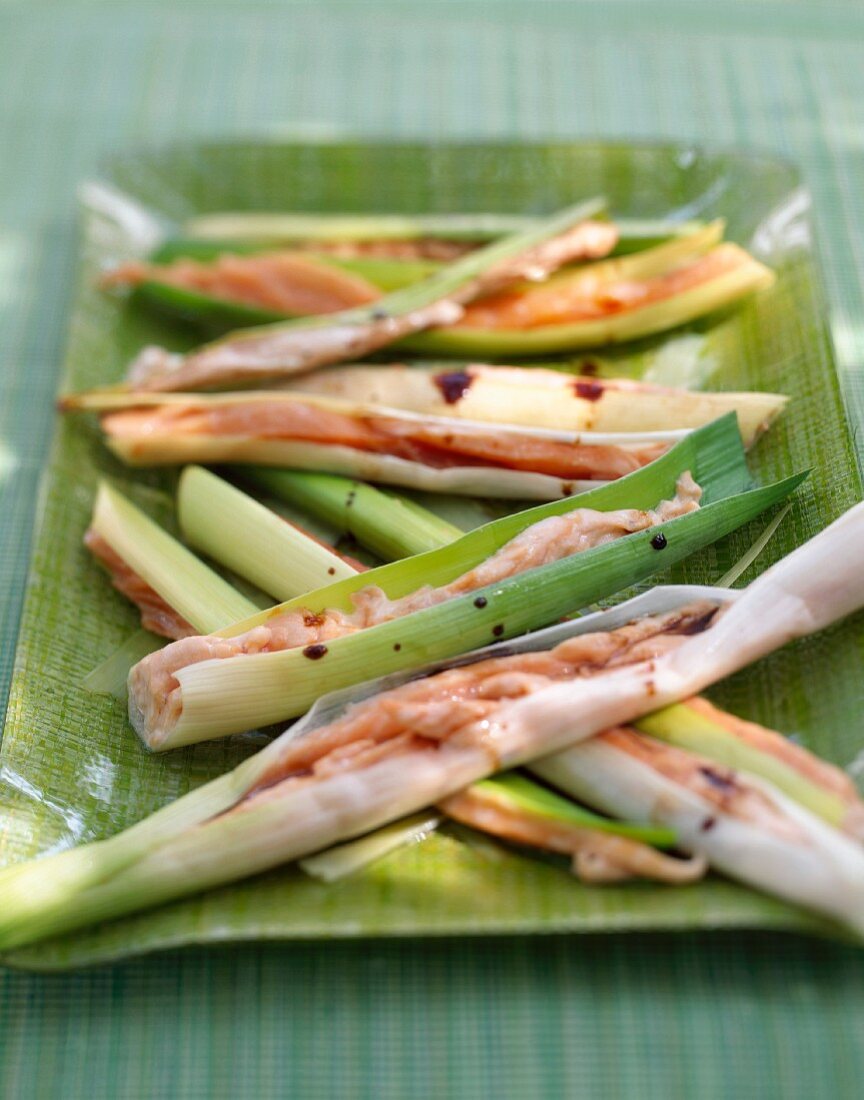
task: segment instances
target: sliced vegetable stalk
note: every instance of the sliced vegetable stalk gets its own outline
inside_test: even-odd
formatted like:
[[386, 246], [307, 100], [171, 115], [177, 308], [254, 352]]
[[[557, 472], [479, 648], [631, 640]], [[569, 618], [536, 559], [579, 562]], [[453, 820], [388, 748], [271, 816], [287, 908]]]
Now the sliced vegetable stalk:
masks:
[[460, 822], [510, 841], [571, 856], [573, 872], [584, 882], [598, 884], [639, 877], [679, 884], [696, 881], [703, 876], [707, 865], [702, 858], [679, 859], [657, 851], [651, 844], [675, 844], [675, 832], [623, 824], [591, 813], [518, 774], [510, 773], [476, 783], [438, 803], [444, 813]]
[[[864, 606], [864, 570], [856, 550], [864, 531], [864, 506], [859, 506], [733, 598], [723, 590], [661, 589], [616, 608], [547, 630], [507, 649], [475, 654], [475, 663], [431, 674], [399, 686], [375, 684], [321, 701], [306, 720], [230, 773], [195, 791], [114, 838], [0, 872], [4, 903], [0, 916], [0, 947], [6, 950], [240, 879], [359, 835], [442, 800], [497, 770], [546, 757], [657, 708], [687, 697], [793, 639], [815, 631]], [[679, 834], [690, 826], [693, 846], [719, 865], [736, 852], [738, 875], [835, 918], [864, 934], [864, 855], [860, 846], [772, 791], [769, 805], [783, 814], [792, 831], [709, 826], [701, 803], [695, 831], [692, 798], [676, 817]], [[631, 808], [650, 821], [658, 816], [657, 783], [649, 787], [650, 769], [622, 772], [606, 771], [607, 781], [626, 785]], [[680, 784], [663, 782], [663, 793], [677, 809]], [[447, 697], [446, 722], [434, 699]], [[766, 838], [757, 850], [753, 836]]]
[[[256, 613], [257, 607], [115, 489], [103, 481], [98, 487], [89, 535], [90, 548], [107, 563], [114, 573], [115, 585], [143, 608], [144, 624], [170, 637], [169, 629], [180, 629], [182, 633], [211, 632], [229, 623]], [[171, 612], [166, 616], [165, 605]]]
[[776, 732], [718, 709], [707, 700], [691, 699], [642, 718], [635, 724], [638, 730], [670, 745], [706, 758], [723, 767], [764, 779], [776, 789], [831, 825], [860, 839], [864, 839], [864, 804], [852, 780], [842, 770], [819, 759], [802, 747]]
[[328, 883], [336, 881], [358, 872], [400, 848], [420, 842], [434, 832], [441, 820], [441, 815], [427, 810], [386, 826], [370, 834], [307, 857], [298, 862], [302, 870], [312, 877]]
[[584, 432], [647, 432], [696, 428], [733, 409], [737, 414], [746, 447], [765, 431], [787, 402], [786, 396], [768, 393], [705, 393], [622, 379], [602, 379], [570, 375], [556, 370], [467, 364], [454, 370], [441, 366], [355, 366], [325, 368], [285, 384], [293, 392], [312, 393], [365, 404], [385, 405], [424, 415], [466, 419], [472, 421]]
[[[175, 255], [187, 255], [189, 244], [209, 246], [211, 241], [220, 246], [258, 242], [252, 247], [305, 243], [312, 246], [326, 242], [342, 245], [346, 242], [362, 243], [427, 241], [433, 239], [471, 243], [487, 242], [529, 228], [538, 218], [520, 214], [462, 214], [458, 213], [403, 215], [381, 214], [323, 214], [244, 212], [226, 213], [199, 216], [186, 223], [185, 230], [190, 240], [180, 242]], [[618, 249], [633, 252], [647, 243], [657, 243], [671, 237], [688, 235], [700, 227], [700, 222], [616, 218], [615, 223], [620, 235]]]
[[461, 319], [405, 340], [402, 346], [425, 355], [447, 355], [462, 358], [494, 358], [528, 357], [623, 342], [663, 332], [735, 304], [752, 293], [770, 287], [775, 280], [772, 272], [735, 244], [718, 242], [722, 234], [722, 223], [714, 223], [697, 233], [631, 256], [599, 262], [552, 278], [540, 287], [516, 288], [471, 304]]
[[831, 826], [776, 785], [756, 775], [716, 764], [712, 758], [682, 750], [626, 726], [602, 733], [588, 741], [532, 764], [532, 769], [545, 780], [603, 810], [655, 825], [674, 827], [683, 848], [706, 857], [712, 867], [748, 885], [827, 916], [864, 935], [864, 852], [858, 840]]
[[93, 394], [64, 399], [65, 409], [101, 409], [107, 444], [118, 457], [133, 465], [239, 462], [313, 469], [430, 491], [521, 499], [549, 500], [570, 495], [630, 472], [654, 459], [686, 433], [686, 429], [656, 432], [584, 433], [508, 425], [506, 429], [472, 421], [422, 415], [381, 406], [369, 406], [324, 396], [260, 391], [254, 394], [141, 396], [130, 394]]
[[358, 481], [329, 474], [305, 471], [246, 466], [237, 468], [236, 474], [277, 499], [296, 506], [330, 525], [336, 530], [352, 536], [359, 543], [386, 561], [396, 560], [442, 547], [464, 534], [459, 528], [416, 504]]
[[181, 473], [177, 499], [178, 517], [184, 537], [189, 544], [278, 599], [285, 600], [301, 595], [331, 581], [355, 575], [359, 570], [330, 548], [315, 540], [243, 492], [209, 471], [197, 466], [189, 466]]
[[[664, 567], [740, 525], [789, 493], [801, 479], [723, 499], [740, 487], [741, 466], [725, 446], [731, 439], [720, 422], [691, 436], [648, 474], [647, 470], [583, 498], [585, 507], [551, 505], [495, 521], [445, 548], [351, 578], [239, 623], [220, 637], [185, 640], [140, 663], [130, 675], [130, 716], [149, 747], [162, 749], [278, 721], [300, 713], [327, 690], [465, 651], [494, 637], [512, 637], [586, 605]], [[660, 517], [641, 511], [607, 512], [624, 500], [637, 504], [658, 505], [657, 486], [669, 498], [691, 464], [705, 491], [706, 506], [663, 522], [659, 533], [645, 529]], [[623, 534], [635, 523], [642, 533]]]
[[172, 354], [160, 348], [146, 348], [130, 368], [129, 381], [134, 388], [180, 390], [239, 383], [246, 384], [307, 370], [319, 365], [358, 358], [429, 326], [452, 323], [462, 316], [464, 302], [524, 277], [541, 278], [579, 256], [603, 254], [614, 245], [615, 232], [586, 221], [602, 207], [602, 202], [593, 201], [570, 208], [464, 256], [417, 285], [395, 291], [370, 305], [317, 318], [300, 319], [236, 333], [187, 355]]

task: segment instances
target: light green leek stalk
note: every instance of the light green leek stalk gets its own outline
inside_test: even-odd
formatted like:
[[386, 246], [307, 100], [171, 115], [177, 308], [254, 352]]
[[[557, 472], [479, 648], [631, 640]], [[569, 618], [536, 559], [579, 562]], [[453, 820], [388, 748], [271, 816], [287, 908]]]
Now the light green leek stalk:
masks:
[[507, 772], [473, 784], [471, 789], [490, 796], [517, 810], [523, 810], [530, 815], [624, 837], [662, 848], [674, 847], [676, 837], [674, 830], [664, 827], [623, 822], [599, 815], [521, 774], [516, 772]]
[[818, 771], [809, 775], [794, 767], [782, 757], [748, 742], [735, 731], [735, 718], [715, 709], [682, 702], [647, 716], [634, 723], [637, 729], [657, 739], [736, 770], [763, 778], [805, 808], [836, 827], [843, 827], [850, 810], [850, 799], [839, 794], [835, 785], [828, 786], [819, 782]]
[[177, 503], [179, 523], [184, 537], [188, 543], [280, 600], [291, 599], [325, 583], [354, 575], [356, 570], [328, 547], [322, 545], [240, 490], [201, 466], [187, 466], [179, 480]]
[[255, 613], [257, 607], [115, 489], [103, 481], [97, 491], [91, 526], [135, 573], [139, 576], [183, 618], [204, 633], [210, 633], [231, 622]]
[[656, 532], [639, 532], [415, 613], [331, 640], [322, 652], [294, 649], [200, 662], [174, 669], [181, 701], [180, 715], [162, 713], [162, 699], [149, 699], [146, 672], [134, 668], [130, 677], [130, 718], [147, 745], [156, 751], [278, 722], [302, 713], [323, 693], [368, 679], [457, 655], [499, 637], [507, 638], [544, 625], [638, 581], [738, 527], [790, 493], [806, 475], [799, 475], [763, 489], [741, 492], [749, 482], [734, 413], [692, 433], [651, 465], [583, 496], [546, 505], [495, 521], [436, 551], [339, 582], [220, 631], [223, 638], [239, 635], [288, 610], [319, 612], [329, 609], [352, 611], [351, 593], [375, 583], [391, 600], [415, 591], [424, 584], [443, 585], [477, 566], [532, 523], [582, 507], [609, 511], [621, 507], [651, 508], [674, 495], [677, 478], [688, 469], [703, 488], [704, 507], [662, 525], [665, 541], [661, 556], [651, 541]]
[[442, 817], [433, 811], [426, 811], [395, 822], [358, 839], [331, 848], [298, 861], [302, 870], [312, 877], [327, 883], [336, 881], [356, 873], [400, 848], [422, 841], [438, 827]]
[[[187, 222], [183, 230], [194, 241], [232, 244], [283, 246], [293, 243], [315, 241], [367, 241], [378, 240], [409, 241], [427, 237], [474, 242], [485, 242], [528, 228], [540, 219], [529, 215], [513, 214], [432, 214], [410, 215], [375, 214], [328, 214], [227, 212], [200, 216]], [[620, 236], [618, 250], [622, 254], [671, 237], [688, 235], [702, 226], [697, 220], [676, 223], [665, 220], [614, 218]], [[190, 255], [189, 250], [175, 249], [165, 259]], [[163, 259], [164, 245], [158, 258]]]
[[417, 504], [393, 493], [385, 493], [367, 484], [336, 475], [246, 465], [233, 471], [240, 477], [265, 490], [275, 498], [305, 510], [339, 531], [351, 535], [359, 543], [387, 562], [421, 553], [446, 545], [464, 534], [459, 528]]
[[437, 237], [454, 240], [487, 241], [527, 229], [538, 220], [518, 214], [433, 214], [408, 215], [386, 214], [306, 214], [302, 213], [226, 212], [199, 216], [187, 221], [183, 227], [184, 233], [192, 238], [279, 244], [309, 240], [332, 241], [406, 240], [428, 237]]

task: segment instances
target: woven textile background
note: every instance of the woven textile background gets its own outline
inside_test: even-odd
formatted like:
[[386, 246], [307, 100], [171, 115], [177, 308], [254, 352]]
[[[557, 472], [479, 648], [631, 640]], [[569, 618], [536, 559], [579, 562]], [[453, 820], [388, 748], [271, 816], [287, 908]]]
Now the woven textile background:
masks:
[[[314, 136], [671, 138], [773, 151], [796, 160], [813, 190], [828, 292], [850, 411], [859, 426], [864, 420], [864, 203], [864, 8], [857, 2], [600, 0], [287, 2], [0, 0], [0, 710], [6, 702], [40, 469], [47, 445], [75, 244], [74, 189], [108, 153], [169, 140], [252, 131]], [[324, 944], [185, 952], [59, 978], [0, 973], [0, 1095], [17, 1098], [354, 1096], [372, 1098], [497, 1096], [711, 1097], [856, 1097], [864, 1069], [864, 956], [860, 951], [798, 939], [751, 935]]]

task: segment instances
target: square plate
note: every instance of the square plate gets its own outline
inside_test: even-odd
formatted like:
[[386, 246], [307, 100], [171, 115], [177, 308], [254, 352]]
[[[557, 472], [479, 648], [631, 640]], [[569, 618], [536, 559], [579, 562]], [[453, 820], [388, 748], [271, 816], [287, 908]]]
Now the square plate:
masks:
[[[118, 190], [167, 221], [220, 210], [401, 211], [545, 211], [602, 192], [617, 215], [633, 217], [727, 218], [729, 235], [772, 264], [779, 274], [776, 287], [734, 312], [629, 351], [617, 366], [663, 381], [694, 381], [719, 389], [767, 389], [791, 395], [789, 411], [752, 452], [751, 468], [764, 481], [810, 466], [813, 474], [759, 564], [761, 570], [861, 498], [861, 488], [838, 388], [808, 223], [808, 197], [792, 167], [776, 160], [667, 145], [553, 144], [307, 144], [244, 142], [179, 147], [126, 157], [112, 165], [97, 208], [85, 204], [81, 260], [62, 388], [78, 390], [119, 377], [128, 359], [146, 341], [182, 348], [195, 343], [190, 333], [98, 291], [93, 282], [104, 265], [139, 254], [149, 221], [130, 218]], [[83, 692], [81, 678], [136, 628], [136, 613], [112, 588], [81, 546], [97, 478], [106, 475], [144, 491], [170, 486], [170, 475], [129, 472], [108, 456], [93, 425], [78, 419], [59, 422], [40, 502], [37, 532], [0, 760], [0, 858], [6, 863], [109, 835], [238, 762], [250, 749], [249, 739], [231, 739], [158, 756], [148, 755], [129, 728], [121, 704]], [[394, 854], [353, 877], [328, 887], [288, 868], [142, 915], [17, 951], [5, 959], [13, 965], [50, 969], [101, 961], [179, 944], [334, 937], [573, 932], [735, 927], [826, 930], [806, 915], [716, 877], [686, 889], [657, 886], [584, 887], [556, 865], [453, 831]], [[864, 712], [861, 620], [796, 644], [719, 686], [709, 694], [732, 710], [790, 733], [838, 764], [847, 765], [857, 753], [858, 736], [847, 716]], [[712, 582], [752, 543], [764, 520], [691, 558], [672, 573], [675, 581]]]

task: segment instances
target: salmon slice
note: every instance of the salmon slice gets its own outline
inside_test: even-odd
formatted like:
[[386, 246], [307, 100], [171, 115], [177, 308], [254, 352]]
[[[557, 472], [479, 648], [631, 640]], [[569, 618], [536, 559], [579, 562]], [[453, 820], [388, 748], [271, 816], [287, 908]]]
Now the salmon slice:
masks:
[[159, 436], [191, 435], [301, 441], [338, 446], [393, 456], [437, 468], [478, 465], [540, 473], [564, 479], [612, 481], [649, 463], [666, 451], [669, 443], [653, 443], [636, 446], [600, 445], [561, 442], [537, 436], [494, 429], [483, 431], [384, 416], [349, 415], [298, 401], [256, 401], [207, 405], [192, 403], [130, 410], [106, 414], [101, 423], [108, 436], [157, 440]]
[[708, 863], [701, 857], [682, 859], [668, 856], [642, 842], [552, 818], [507, 804], [485, 793], [481, 784], [467, 789], [438, 803], [439, 808], [450, 817], [462, 823], [512, 842], [570, 856], [574, 873], [584, 882], [597, 884], [620, 881], [632, 877], [640, 877], [678, 884], [692, 882], [704, 876]]
[[464, 432], [439, 425], [425, 426], [405, 421], [372, 421], [389, 437], [396, 436], [457, 456], [460, 460], [473, 459], [488, 465], [546, 474], [567, 479], [614, 480], [642, 467], [668, 450], [668, 443], [648, 444], [632, 448], [610, 445], [583, 445], [560, 442], [502, 431], [498, 433]]
[[154, 281], [204, 294], [214, 298], [292, 315], [312, 315], [325, 314], [369, 303], [380, 297], [379, 289], [363, 278], [293, 251], [281, 251], [247, 255], [225, 254], [210, 262], [182, 259], [163, 265], [134, 262], [121, 265], [102, 279], [101, 287], [135, 286], [145, 281]]
[[143, 628], [161, 636], [174, 640], [195, 636], [197, 632], [193, 626], [181, 616], [117, 554], [105, 539], [92, 528], [85, 533], [84, 545], [108, 570], [112, 585], [141, 611], [141, 623]]
[[705, 255], [661, 275], [641, 280], [610, 282], [598, 278], [589, 270], [553, 277], [541, 286], [511, 290], [485, 297], [466, 306], [463, 317], [452, 328], [523, 329], [588, 321], [635, 309], [667, 299], [726, 273], [751, 260], [747, 253], [734, 244], [726, 243], [718, 246]]
[[608, 512], [577, 508], [563, 516], [547, 518], [525, 529], [482, 564], [440, 587], [425, 586], [399, 599], [391, 600], [380, 587], [371, 585], [352, 594], [353, 613], [331, 608], [317, 611], [301, 608], [273, 614], [265, 623], [229, 638], [213, 635], [185, 638], [141, 660], [130, 673], [130, 694], [149, 724], [175, 723], [183, 707], [176, 673], [194, 663], [305, 647], [314, 656], [314, 649], [332, 640], [446, 602], [536, 567], [542, 566], [698, 509], [701, 490], [687, 471], [679, 480], [675, 497], [651, 511], [628, 509]]

